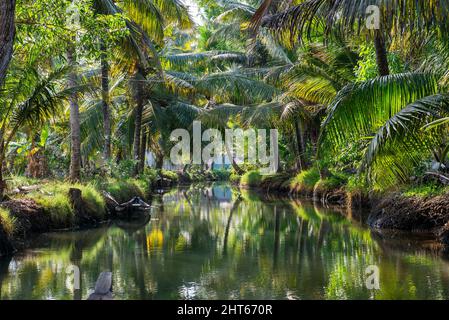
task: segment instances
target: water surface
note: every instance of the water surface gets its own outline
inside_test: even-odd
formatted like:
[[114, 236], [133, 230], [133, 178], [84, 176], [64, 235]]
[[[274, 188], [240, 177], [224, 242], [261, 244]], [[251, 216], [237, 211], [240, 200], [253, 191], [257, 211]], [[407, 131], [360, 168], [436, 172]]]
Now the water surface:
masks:
[[[400, 237], [391, 241], [374, 234], [361, 224], [345, 217], [341, 213], [296, 200], [261, 199], [257, 196], [244, 192], [240, 198], [238, 192], [225, 185], [206, 186], [179, 188], [154, 199], [155, 208], [150, 221], [143, 221], [139, 224], [116, 223], [95, 230], [46, 234], [35, 239], [31, 248], [9, 259], [0, 260], [0, 299], [86, 299], [91, 292], [100, 273], [108, 270], [113, 272], [114, 299], [449, 299], [449, 263], [440, 257], [435, 242]], [[366, 289], [366, 268], [371, 265], [379, 266], [380, 273], [380, 290]], [[81, 274], [80, 290], [74, 290], [70, 269], [71, 265], [78, 266]]]

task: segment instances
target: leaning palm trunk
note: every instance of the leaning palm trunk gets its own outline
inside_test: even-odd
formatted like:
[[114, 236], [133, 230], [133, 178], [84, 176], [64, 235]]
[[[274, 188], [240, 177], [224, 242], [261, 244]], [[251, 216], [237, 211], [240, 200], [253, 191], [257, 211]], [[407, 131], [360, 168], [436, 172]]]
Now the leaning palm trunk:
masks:
[[376, 54], [376, 58], [378, 69], [379, 75], [382, 76], [386, 76], [390, 74], [388, 59], [386, 45], [384, 38], [382, 34], [379, 30], [375, 30], [374, 42]]
[[227, 143], [223, 144], [225, 145], [226, 153], [230, 161], [233, 168], [238, 175], [242, 175], [244, 174], [244, 170], [240, 168], [240, 167], [236, 162], [228, 144]]
[[6, 75], [7, 69], [11, 60], [13, 51], [13, 46], [15, 34], [15, 0], [1, 0], [0, 3], [0, 86], [2, 86]]
[[304, 140], [304, 136], [302, 131], [301, 124], [299, 121], [295, 121], [294, 125], [295, 127], [296, 138], [298, 155], [297, 164], [297, 168], [300, 172], [306, 169], [306, 164], [304, 159], [305, 145]]
[[[70, 109], [70, 119], [71, 141], [71, 150], [70, 173], [70, 181], [79, 181], [81, 174], [81, 150], [80, 127], [80, 115], [79, 110], [78, 97], [76, 93], [73, 93], [69, 99]], [[67, 52], [67, 59], [69, 64], [73, 66], [76, 62], [75, 55], [75, 50], [73, 45], [69, 45]], [[75, 71], [70, 73], [69, 78], [69, 87], [73, 88], [77, 84]]]
[[109, 92], [109, 64], [107, 60], [106, 47], [103, 41], [101, 43], [101, 52], [102, 50], [101, 59], [101, 63], [102, 85], [102, 95], [103, 109], [102, 107], [103, 114], [104, 136], [104, 140], [103, 157], [105, 161], [109, 161], [111, 157], [111, 119], [110, 110], [109, 103], [110, 105]]

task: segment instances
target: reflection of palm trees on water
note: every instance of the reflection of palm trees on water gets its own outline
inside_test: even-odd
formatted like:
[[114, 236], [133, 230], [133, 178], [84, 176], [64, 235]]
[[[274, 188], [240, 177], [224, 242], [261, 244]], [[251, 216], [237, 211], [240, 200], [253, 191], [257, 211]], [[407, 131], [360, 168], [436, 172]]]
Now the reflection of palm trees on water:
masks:
[[[113, 272], [114, 298], [161, 299], [198, 298], [300, 298], [304, 299], [331, 298], [416, 297], [421, 298], [448, 297], [449, 277], [443, 275], [448, 264], [432, 253], [411, 247], [408, 251], [389, 249], [385, 241], [374, 240], [368, 230], [353, 224], [340, 215], [325, 209], [296, 201], [273, 199], [260, 200], [256, 195], [232, 189], [225, 185], [214, 185], [207, 188], [192, 187], [175, 190], [154, 198], [155, 209], [152, 220], [137, 226], [117, 226], [78, 233], [63, 233], [46, 236], [35, 242], [35, 249], [16, 257], [0, 266], [0, 298], [34, 298], [77, 299], [86, 298], [100, 273], [109, 270]], [[378, 292], [371, 292], [363, 286], [366, 264], [377, 264], [381, 269], [381, 278], [389, 281]], [[80, 291], [74, 292], [65, 288], [64, 267], [70, 264], [78, 264], [81, 270], [82, 285]]]

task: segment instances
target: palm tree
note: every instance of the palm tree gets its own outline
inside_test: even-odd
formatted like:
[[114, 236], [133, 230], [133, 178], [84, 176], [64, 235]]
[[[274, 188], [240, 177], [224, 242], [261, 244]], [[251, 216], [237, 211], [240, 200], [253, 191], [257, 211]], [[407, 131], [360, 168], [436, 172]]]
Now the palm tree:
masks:
[[[93, 4], [93, 9], [96, 14], [109, 15], [114, 15], [125, 12], [128, 17], [125, 21], [129, 34], [123, 40], [118, 51], [119, 59], [124, 68], [133, 74], [130, 84], [134, 87], [135, 109], [134, 140], [133, 144], [134, 148], [133, 154], [135, 162], [140, 162], [141, 133], [142, 129], [141, 120], [144, 107], [146, 103], [145, 84], [147, 75], [152, 71], [162, 72], [155, 45], [162, 44], [164, 36], [164, 27], [170, 23], [176, 23], [182, 28], [189, 28], [193, 25], [187, 10], [183, 3], [178, 0], [125, 1], [118, 3], [112, 0], [96, 0]], [[108, 102], [109, 64], [106, 60], [106, 43], [102, 40], [100, 46], [102, 51], [101, 60], [102, 75], [104, 141], [103, 158], [109, 160], [111, 151], [111, 122]], [[136, 175], [140, 170], [136, 164]]]
[[82, 87], [74, 85], [64, 90], [63, 81], [71, 70], [66, 67], [57, 69], [45, 76], [40, 75], [38, 71], [32, 66], [28, 66], [21, 68], [13, 66], [11, 72], [12, 76], [5, 82], [5, 89], [0, 96], [0, 161], [0, 196], [3, 197], [6, 186], [3, 176], [4, 170], [3, 165], [8, 147], [19, 130], [25, 126], [36, 128], [46, 120], [58, 113], [61, 109], [64, 101], [69, 100], [77, 92], [81, 92]]
[[[101, 82], [102, 92], [102, 104], [103, 122], [104, 134], [103, 157], [103, 161], [109, 161], [111, 157], [111, 122], [109, 88], [109, 74], [110, 68], [108, 60], [108, 45], [104, 39], [99, 39], [100, 55], [100, 60], [102, 80]], [[98, 15], [114, 15], [120, 12], [112, 0], [95, 0], [93, 3], [93, 11]], [[107, 33], [107, 30], [103, 31]]]
[[106, 161], [110, 160], [111, 156], [111, 137], [112, 133], [111, 128], [111, 120], [110, 101], [109, 90], [110, 92], [109, 83], [109, 64], [107, 60], [107, 49], [104, 41], [101, 41], [101, 47], [100, 45], [101, 55], [101, 64], [102, 86], [102, 108], [103, 114], [104, 136], [103, 159]]
[[[80, 117], [78, 95], [75, 91], [69, 98], [70, 112], [70, 121], [71, 153], [70, 151], [71, 156], [69, 177], [72, 182], [80, 181], [81, 177], [81, 140]], [[74, 68], [76, 64], [75, 47], [75, 43], [69, 43], [67, 50], [67, 60], [68, 64]], [[71, 73], [68, 79], [68, 84], [71, 89], [77, 87], [77, 75], [74, 69]]]
[[13, 46], [15, 34], [15, 0], [6, 0], [0, 2], [0, 88], [3, 84], [4, 80], [6, 76], [7, 69], [11, 60], [13, 51]]
[[[407, 30], [421, 32], [425, 29], [429, 30], [439, 27], [441, 31], [447, 32], [447, 18], [449, 9], [444, 0], [431, 1], [423, 0], [412, 1], [404, 0], [379, 0], [375, 1], [367, 0], [306, 0], [282, 12], [266, 17], [267, 12], [273, 5], [274, 0], [265, 0], [254, 17], [253, 22], [256, 26], [261, 23], [270, 28], [277, 29], [281, 34], [280, 38], [294, 40], [297, 36], [301, 39], [319, 34], [318, 30], [323, 30], [324, 35], [328, 37], [337, 34], [344, 35], [350, 32], [361, 35], [363, 29], [373, 39], [374, 43], [379, 75], [384, 76], [390, 74], [387, 55], [387, 40], [390, 35], [390, 31], [394, 30], [401, 34]], [[370, 30], [365, 29], [368, 16], [367, 9], [374, 4], [380, 9], [380, 25], [378, 29]]]

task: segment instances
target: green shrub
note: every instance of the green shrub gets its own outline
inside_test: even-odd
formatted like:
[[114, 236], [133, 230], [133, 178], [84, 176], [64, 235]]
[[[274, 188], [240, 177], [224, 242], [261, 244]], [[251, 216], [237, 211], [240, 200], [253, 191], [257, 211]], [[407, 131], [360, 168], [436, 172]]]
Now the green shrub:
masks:
[[144, 173], [139, 177], [139, 180], [143, 180], [149, 183], [147, 184], [150, 185], [157, 179], [158, 174], [157, 170], [152, 168], [147, 167], [144, 169]]
[[357, 176], [350, 176], [346, 184], [345, 188], [347, 192], [355, 194], [368, 194], [368, 193], [371, 189], [367, 182], [363, 177]]
[[241, 177], [240, 181], [240, 185], [250, 187], [258, 187], [262, 181], [262, 176], [258, 171], [254, 170], [255, 171], [250, 171], [246, 173]]
[[177, 173], [173, 171], [163, 170], [161, 170], [161, 174], [163, 178], [168, 179], [172, 181], [177, 182], [179, 179], [179, 177]]
[[320, 175], [318, 169], [314, 168], [310, 168], [312, 169], [305, 170], [303, 171], [293, 178], [290, 184], [290, 188], [297, 192], [312, 192], [316, 183], [320, 180]]
[[228, 181], [230, 177], [231, 174], [230, 171], [221, 169], [219, 170], [214, 170], [212, 173], [215, 180], [220, 181]]
[[14, 233], [16, 228], [16, 221], [15, 217], [12, 217], [8, 209], [1, 207], [0, 208], [0, 224], [3, 228], [3, 229], [10, 238]]
[[239, 184], [241, 179], [241, 176], [236, 173], [231, 173], [229, 177], [229, 181], [234, 184]]
[[315, 185], [314, 189], [325, 190], [334, 190], [338, 189], [347, 183], [347, 178], [343, 175], [331, 175], [331, 176], [324, 179], [320, 179]]

